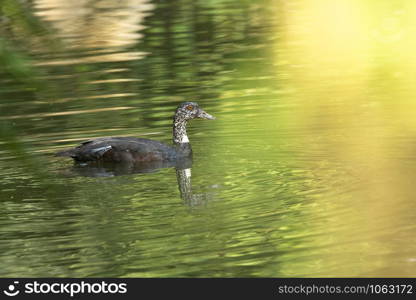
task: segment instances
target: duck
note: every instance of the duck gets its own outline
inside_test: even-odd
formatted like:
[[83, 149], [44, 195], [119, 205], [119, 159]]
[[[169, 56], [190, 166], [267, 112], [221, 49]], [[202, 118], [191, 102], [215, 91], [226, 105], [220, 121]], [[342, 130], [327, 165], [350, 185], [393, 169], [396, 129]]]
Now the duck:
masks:
[[173, 145], [169, 145], [155, 140], [132, 137], [104, 137], [92, 139], [82, 142], [79, 146], [55, 153], [59, 157], [70, 157], [77, 163], [87, 164], [93, 162], [130, 163], [171, 162], [191, 157], [192, 155], [192, 150], [186, 129], [188, 121], [198, 118], [209, 120], [213, 120], [216, 118], [206, 112], [195, 102], [183, 102], [176, 109], [173, 119]]

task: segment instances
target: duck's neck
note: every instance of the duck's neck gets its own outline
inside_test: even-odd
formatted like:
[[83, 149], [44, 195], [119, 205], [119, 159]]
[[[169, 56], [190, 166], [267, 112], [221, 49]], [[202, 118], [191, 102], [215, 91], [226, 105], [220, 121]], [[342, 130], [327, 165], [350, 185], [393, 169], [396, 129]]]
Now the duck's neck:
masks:
[[186, 120], [179, 117], [180, 116], [175, 116], [173, 126], [173, 142], [176, 147], [179, 151], [185, 155], [188, 155], [192, 153], [192, 151], [187, 134], [186, 129], [187, 122]]

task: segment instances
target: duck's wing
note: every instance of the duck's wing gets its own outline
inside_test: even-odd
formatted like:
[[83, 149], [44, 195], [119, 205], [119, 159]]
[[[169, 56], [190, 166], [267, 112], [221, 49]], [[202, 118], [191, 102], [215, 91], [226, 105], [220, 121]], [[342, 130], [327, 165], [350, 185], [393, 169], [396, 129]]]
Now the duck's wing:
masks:
[[101, 160], [117, 161], [130, 160], [138, 161], [145, 160], [155, 160], [168, 159], [174, 154], [174, 150], [169, 146], [160, 142], [147, 139], [127, 137], [105, 137], [86, 141], [74, 148], [66, 150], [56, 153], [57, 156], [62, 156], [71, 157], [77, 161], [83, 162]]

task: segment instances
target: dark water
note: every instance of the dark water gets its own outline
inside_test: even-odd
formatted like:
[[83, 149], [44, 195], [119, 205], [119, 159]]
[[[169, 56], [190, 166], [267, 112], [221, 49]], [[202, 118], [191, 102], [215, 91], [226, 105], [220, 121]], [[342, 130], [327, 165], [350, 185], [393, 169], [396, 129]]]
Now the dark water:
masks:
[[[416, 167], [413, 157], [416, 149], [415, 88], [415, 3], [411, 1], [258, 1], [207, 1], [85, 0], [79, 1], [36, 0], [32, 1], [1, 1], [0, 42], [0, 276], [82, 277], [87, 276], [146, 277], [337, 276], [416, 276], [416, 206], [413, 189]], [[74, 166], [71, 161], [54, 157], [53, 153], [93, 137], [110, 136], [133, 136], [150, 138], [170, 143], [172, 112], [181, 101], [196, 101], [208, 112], [217, 117], [215, 121], [192, 121], [188, 130], [194, 153], [193, 161], [180, 168], [167, 167], [136, 170], [123, 166], [97, 167]]]

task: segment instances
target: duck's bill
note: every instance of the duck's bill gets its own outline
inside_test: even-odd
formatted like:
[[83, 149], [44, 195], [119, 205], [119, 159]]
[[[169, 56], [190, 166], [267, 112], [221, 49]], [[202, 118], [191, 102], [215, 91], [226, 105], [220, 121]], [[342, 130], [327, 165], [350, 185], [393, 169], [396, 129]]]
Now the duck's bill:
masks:
[[209, 114], [202, 110], [201, 110], [198, 115], [199, 118], [210, 120], [214, 120], [217, 119], [213, 116]]

